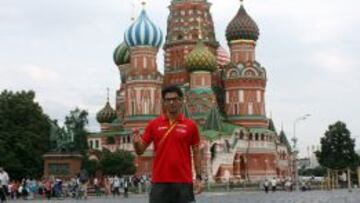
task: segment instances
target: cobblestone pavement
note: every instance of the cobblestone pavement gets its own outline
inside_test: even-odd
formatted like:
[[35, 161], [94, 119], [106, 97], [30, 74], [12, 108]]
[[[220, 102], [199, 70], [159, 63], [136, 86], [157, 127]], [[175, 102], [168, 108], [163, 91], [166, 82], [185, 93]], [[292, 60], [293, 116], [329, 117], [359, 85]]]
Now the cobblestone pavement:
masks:
[[[264, 192], [222, 192], [204, 193], [198, 196], [197, 197], [197, 203], [360, 203], [360, 190], [354, 190], [351, 194], [345, 190], [340, 190], [338, 191], [319, 191], [297, 192], [278, 192], [265, 194]], [[110, 197], [105, 197], [99, 198], [91, 197], [87, 200], [74, 200], [70, 199], [64, 200], [55, 200], [47, 201], [49, 200], [15, 201], [7, 201], [10, 202], [17, 202], [22, 203], [26, 202], [31, 203], [77, 203], [75, 202], [82, 203], [88, 202], [91, 203], [148, 203], [147, 196], [144, 195], [140, 196], [131, 196], [125, 200], [123, 197], [116, 198]]]

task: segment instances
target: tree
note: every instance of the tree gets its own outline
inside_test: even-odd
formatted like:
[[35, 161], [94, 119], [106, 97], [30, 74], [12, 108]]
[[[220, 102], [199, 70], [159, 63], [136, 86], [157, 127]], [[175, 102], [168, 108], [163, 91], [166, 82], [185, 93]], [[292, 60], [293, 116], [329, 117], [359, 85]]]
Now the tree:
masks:
[[340, 121], [339, 121], [334, 124], [329, 126], [328, 130], [325, 132], [325, 136], [321, 138], [321, 151], [317, 151], [316, 155], [319, 161], [320, 165], [335, 170], [339, 170], [354, 166], [354, 164], [357, 165], [357, 156], [355, 152], [355, 139], [350, 138], [350, 131], [346, 128], [346, 124]]
[[43, 112], [41, 106], [35, 101], [35, 92], [31, 91], [27, 91], [15, 92], [4, 90], [0, 95], [0, 165], [4, 167], [12, 178], [18, 180], [26, 176], [39, 177], [42, 175], [43, 169], [43, 164], [42, 155], [48, 151], [49, 147], [50, 118]]
[[321, 138], [321, 151], [317, 151], [316, 155], [320, 164], [320, 165], [332, 170], [343, 170], [347, 169], [348, 175], [350, 177], [350, 168], [358, 165], [358, 157], [355, 151], [355, 139], [350, 138], [350, 131], [346, 128], [346, 124], [340, 121], [339, 121], [334, 124], [329, 126], [328, 130], [325, 132], [325, 136]]
[[87, 158], [85, 160], [84, 158], [82, 165], [82, 169], [85, 169], [91, 177], [94, 177], [95, 176], [97, 171], [100, 169], [99, 162], [96, 160], [91, 160]]
[[117, 176], [126, 175], [130, 175], [134, 174], [136, 169], [134, 163], [134, 155], [133, 155], [129, 152], [122, 150], [118, 150], [114, 152], [113, 153], [109, 151], [103, 151], [103, 153], [102, 157], [100, 161], [100, 167], [103, 173], [103, 174], [108, 175], [119, 175]]

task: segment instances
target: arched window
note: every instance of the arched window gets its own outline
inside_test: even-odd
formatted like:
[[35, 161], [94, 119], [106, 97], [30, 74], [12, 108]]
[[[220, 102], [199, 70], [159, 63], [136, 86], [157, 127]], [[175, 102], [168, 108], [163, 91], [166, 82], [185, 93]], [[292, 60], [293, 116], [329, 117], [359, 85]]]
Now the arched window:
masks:
[[246, 70], [244, 75], [249, 77], [253, 77], [257, 75], [256, 74], [253, 70], [249, 69], [247, 70]]
[[236, 78], [238, 74], [237, 73], [235, 70], [232, 70], [229, 75], [231, 79], [232, 78]]

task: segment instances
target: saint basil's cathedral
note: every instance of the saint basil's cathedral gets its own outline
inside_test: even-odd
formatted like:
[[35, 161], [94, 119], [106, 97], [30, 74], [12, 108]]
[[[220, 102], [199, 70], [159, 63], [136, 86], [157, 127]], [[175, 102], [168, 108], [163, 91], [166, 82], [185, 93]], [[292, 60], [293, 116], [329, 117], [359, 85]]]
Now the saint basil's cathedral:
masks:
[[[144, 8], [137, 19], [133, 21], [124, 34], [124, 41], [114, 51], [113, 59], [120, 72], [121, 83], [116, 93], [116, 105], [114, 110], [108, 100], [104, 108], [97, 113], [97, 119], [101, 127], [101, 132], [91, 133], [88, 137], [90, 151], [107, 149], [113, 151], [120, 149], [133, 152], [131, 129], [135, 127], [143, 130], [149, 121], [161, 114], [161, 91], [162, 87], [175, 84], [179, 85], [184, 93], [184, 103], [182, 109], [183, 114], [197, 123], [201, 137], [202, 172], [211, 181], [221, 182], [230, 180], [235, 182], [246, 181], [256, 181], [274, 177], [284, 178], [293, 176], [291, 149], [290, 145], [283, 130], [277, 133], [272, 119], [266, 116], [265, 105], [265, 94], [267, 79], [266, 69], [256, 60], [255, 53], [256, 44], [259, 37], [259, 29], [256, 23], [247, 13], [242, 2], [235, 16], [228, 24], [226, 30], [226, 38], [229, 46], [230, 54], [220, 46], [215, 36], [214, 25], [210, 10], [211, 4], [206, 0], [172, 0], [169, 7], [170, 13], [168, 17], [166, 37]], [[153, 150], [151, 145], [144, 154], [136, 158], [137, 175], [151, 175]], [[161, 47], [164, 51], [164, 73], [159, 72], [156, 60]], [[90, 158], [97, 158], [93, 153]]]

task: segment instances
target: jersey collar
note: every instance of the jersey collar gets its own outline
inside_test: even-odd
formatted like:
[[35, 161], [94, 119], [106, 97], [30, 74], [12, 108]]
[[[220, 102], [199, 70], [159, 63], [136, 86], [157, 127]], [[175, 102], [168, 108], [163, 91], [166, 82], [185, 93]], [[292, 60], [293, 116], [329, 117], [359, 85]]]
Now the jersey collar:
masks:
[[[179, 121], [184, 121], [185, 117], [184, 117], [183, 113], [179, 113], [179, 114], [176, 120]], [[168, 116], [167, 118], [166, 114], [162, 114], [161, 117], [162, 121], [169, 121]]]

